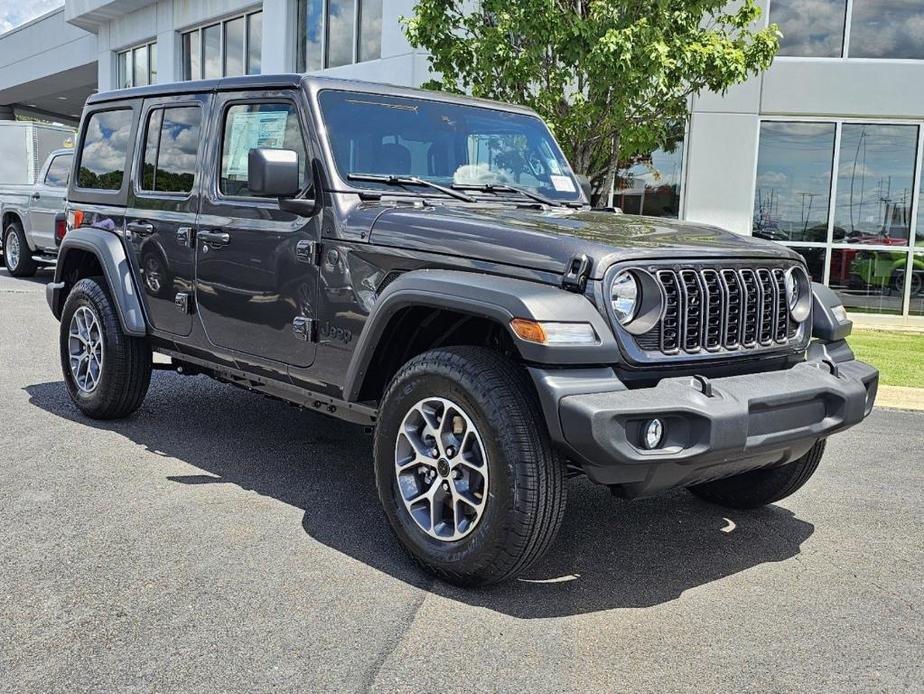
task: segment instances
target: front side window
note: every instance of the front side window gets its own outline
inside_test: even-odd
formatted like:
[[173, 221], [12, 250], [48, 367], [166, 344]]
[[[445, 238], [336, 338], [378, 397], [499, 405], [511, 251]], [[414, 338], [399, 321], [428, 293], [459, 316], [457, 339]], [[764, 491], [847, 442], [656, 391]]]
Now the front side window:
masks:
[[[328, 90], [319, 96], [331, 148], [341, 177], [347, 179], [352, 174], [415, 176], [443, 185], [469, 186], [504, 185], [520, 186], [554, 199], [578, 200], [580, 190], [567, 162], [545, 125], [538, 117], [496, 109], [460, 105], [437, 101]], [[356, 181], [353, 186], [384, 189], [385, 184]]]
[[132, 111], [127, 109], [97, 112], [92, 114], [87, 122], [80, 157], [77, 185], [81, 188], [104, 190], [120, 190], [122, 185], [132, 127]]
[[819, 57], [841, 57], [843, 48], [847, 6], [847, 0], [772, 0], [770, 8], [769, 21], [779, 26], [782, 36], [779, 55], [784, 56]]
[[308, 182], [307, 155], [296, 109], [291, 103], [249, 103], [232, 105], [226, 112], [224, 126], [219, 189], [224, 196], [252, 196], [247, 186], [248, 178], [248, 157], [251, 149], [262, 148], [294, 150], [298, 153], [300, 178], [304, 189]]
[[260, 73], [262, 58], [262, 10], [224, 20], [220, 22], [182, 33], [182, 58], [183, 76], [185, 80], [207, 79]]
[[822, 242], [827, 240], [828, 219], [836, 125], [832, 123], [765, 122], [761, 124], [753, 225], [753, 235], [777, 241]]
[[920, 0], [853, 0], [849, 55], [855, 58], [911, 59], [924, 59], [924, 3]]
[[56, 157], [52, 160], [45, 177], [44, 182], [46, 185], [56, 187], [67, 187], [72, 163], [72, 154], [64, 154]]
[[150, 114], [146, 134], [142, 171], [142, 179], [141, 186], [142, 190], [173, 193], [190, 193], [193, 187], [199, 139], [201, 113], [199, 107], [189, 106], [153, 110]]

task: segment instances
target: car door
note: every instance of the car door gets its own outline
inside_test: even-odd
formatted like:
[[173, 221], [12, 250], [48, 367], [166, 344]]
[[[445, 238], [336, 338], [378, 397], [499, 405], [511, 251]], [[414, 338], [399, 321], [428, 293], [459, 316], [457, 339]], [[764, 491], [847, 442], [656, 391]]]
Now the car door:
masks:
[[151, 324], [157, 330], [181, 336], [190, 335], [194, 306], [194, 229], [200, 201], [201, 183], [197, 174], [198, 164], [205, 151], [207, 117], [211, 98], [208, 93], [146, 99], [143, 106], [126, 213], [126, 238], [135, 275], [139, 280], [144, 305]]
[[279, 363], [303, 368], [312, 365], [315, 352], [313, 337], [318, 278], [313, 250], [320, 236], [319, 217], [307, 218], [280, 210], [276, 200], [252, 196], [247, 188], [247, 157], [251, 148], [283, 148], [297, 151], [304, 190], [310, 181], [308, 122], [293, 91], [223, 93], [216, 95], [213, 122], [215, 134], [210, 140], [209, 169], [215, 174], [203, 194], [197, 226], [196, 263], [196, 297], [199, 315], [210, 342], [216, 346]]
[[68, 152], [56, 155], [52, 158], [34, 187], [30, 207], [30, 234], [32, 243], [40, 250], [55, 249], [54, 230], [54, 221], [57, 214], [64, 211], [67, 187], [74, 154]]

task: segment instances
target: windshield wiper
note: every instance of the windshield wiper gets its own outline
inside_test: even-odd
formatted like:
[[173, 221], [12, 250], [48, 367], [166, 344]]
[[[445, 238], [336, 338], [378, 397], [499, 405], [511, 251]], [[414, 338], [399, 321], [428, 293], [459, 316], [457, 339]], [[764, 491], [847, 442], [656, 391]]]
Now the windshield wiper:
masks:
[[347, 176], [348, 180], [374, 182], [397, 186], [414, 185], [429, 187], [451, 197], [468, 202], [477, 202], [475, 198], [453, 189], [432, 182], [428, 180], [412, 176], [387, 175], [356, 173], [352, 173]]
[[563, 204], [527, 189], [506, 184], [453, 184], [452, 188], [456, 190], [468, 190], [487, 193], [510, 192], [518, 194], [551, 207], [559, 207]]

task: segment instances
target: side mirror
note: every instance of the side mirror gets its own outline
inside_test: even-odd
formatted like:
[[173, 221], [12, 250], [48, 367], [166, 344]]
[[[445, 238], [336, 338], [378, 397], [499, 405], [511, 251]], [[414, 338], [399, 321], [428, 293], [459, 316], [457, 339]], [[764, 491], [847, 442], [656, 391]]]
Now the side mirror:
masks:
[[254, 148], [249, 151], [248, 158], [248, 188], [251, 194], [265, 197], [292, 198], [300, 191], [298, 155], [294, 150]]

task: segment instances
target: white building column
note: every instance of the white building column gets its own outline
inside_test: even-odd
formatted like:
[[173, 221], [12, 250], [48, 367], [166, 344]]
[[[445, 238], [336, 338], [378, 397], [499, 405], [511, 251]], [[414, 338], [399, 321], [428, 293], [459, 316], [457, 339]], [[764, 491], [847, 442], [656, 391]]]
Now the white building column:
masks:
[[157, 3], [156, 17], [157, 63], [157, 82], [161, 84], [183, 80], [180, 35], [174, 30], [173, 9], [173, 0], [162, 0]]
[[263, 20], [262, 61], [261, 70], [262, 74], [268, 74], [292, 72], [296, 70], [295, 59], [296, 37], [298, 29], [297, 25], [297, 0], [263, 0]]

